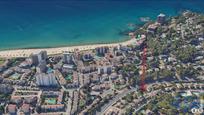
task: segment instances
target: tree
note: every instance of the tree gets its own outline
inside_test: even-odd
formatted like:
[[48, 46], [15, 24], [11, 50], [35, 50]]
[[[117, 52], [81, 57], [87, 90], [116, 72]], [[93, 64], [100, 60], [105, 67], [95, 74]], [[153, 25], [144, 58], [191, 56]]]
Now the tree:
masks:
[[160, 72], [160, 76], [163, 76], [164, 78], [169, 77], [173, 77], [174, 73], [172, 71], [165, 69], [164, 69]]
[[186, 47], [179, 48], [175, 51], [175, 55], [177, 56], [177, 59], [181, 60], [183, 62], [187, 62], [192, 61], [194, 54], [195, 56], [195, 51], [196, 51], [195, 47], [191, 46], [188, 46]]
[[165, 40], [161, 40], [150, 38], [149, 38], [147, 42], [147, 45], [150, 50], [151, 48], [151, 50], [153, 54], [151, 55], [156, 56], [157, 56], [166, 52], [166, 49], [168, 49], [167, 46], [167, 42]]
[[126, 94], [128, 95], [125, 97], [125, 99], [127, 102], [132, 102], [133, 98], [132, 94], [128, 93], [130, 94]]
[[194, 75], [194, 77], [198, 74], [197, 70], [192, 67], [194, 66], [189, 66], [185, 68], [182, 66], [180, 67], [176, 67], [176, 71], [179, 76], [184, 77], [193, 77]]
[[138, 81], [138, 77], [136, 76], [134, 76], [130, 78], [129, 81], [129, 85], [133, 86], [137, 86], [136, 85]]
[[132, 107], [128, 107], [130, 108], [126, 108], [125, 113], [127, 115], [132, 115], [133, 110]]
[[159, 74], [160, 73], [156, 71], [151, 74], [153, 80], [157, 80]]
[[146, 109], [153, 110], [153, 105], [151, 103], [147, 105], [146, 108]]
[[0, 106], [0, 114], [4, 113], [4, 106]]

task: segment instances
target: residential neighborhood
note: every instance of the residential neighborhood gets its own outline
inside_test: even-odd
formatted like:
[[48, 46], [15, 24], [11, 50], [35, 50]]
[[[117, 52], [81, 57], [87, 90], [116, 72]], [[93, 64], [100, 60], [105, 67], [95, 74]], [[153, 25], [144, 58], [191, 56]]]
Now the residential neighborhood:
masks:
[[[116, 47], [103, 46], [90, 50], [83, 50], [76, 49], [72, 52], [66, 51], [56, 55], [48, 55], [47, 51], [42, 51], [32, 54], [28, 57], [8, 58], [0, 65], [0, 114], [21, 115], [109, 115], [141, 115], [145, 114], [152, 115], [157, 114], [164, 115], [167, 109], [173, 105], [160, 109], [162, 104], [156, 104], [163, 98], [168, 99], [173, 99], [173, 95], [179, 96], [178, 92], [186, 93], [190, 91], [190, 94], [197, 92], [204, 95], [204, 15], [189, 11], [183, 11], [180, 15], [169, 18], [164, 14], [159, 14], [156, 20], [146, 23], [142, 27], [131, 32], [130, 39], [136, 39], [135, 43], [128, 45], [119, 45]], [[173, 108], [169, 113], [177, 112], [178, 113], [183, 113], [182, 109]], [[146, 91], [140, 91], [141, 82], [144, 82]], [[157, 108], [153, 109], [152, 103], [153, 101]], [[185, 113], [191, 113], [188, 109]], [[144, 57], [144, 47], [146, 48]]]

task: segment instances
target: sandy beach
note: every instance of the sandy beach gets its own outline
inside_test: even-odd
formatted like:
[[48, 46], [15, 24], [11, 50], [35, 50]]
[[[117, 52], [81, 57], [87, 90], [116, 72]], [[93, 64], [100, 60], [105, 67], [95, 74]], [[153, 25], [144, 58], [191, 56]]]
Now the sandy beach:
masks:
[[0, 57], [5, 58], [23, 57], [29, 57], [32, 53], [36, 53], [42, 51], [47, 51], [48, 55], [53, 55], [63, 53], [64, 51], [68, 51], [72, 52], [77, 49], [80, 51], [94, 49], [98, 47], [102, 47], [104, 46], [111, 47], [115, 47], [121, 45], [127, 45], [136, 44], [137, 42], [137, 40], [135, 39], [129, 39], [129, 40], [122, 42], [117, 43], [103, 44], [84, 45], [78, 46], [59, 47], [55, 48], [44, 48], [28, 49], [22, 49], [10, 50], [0, 51]]

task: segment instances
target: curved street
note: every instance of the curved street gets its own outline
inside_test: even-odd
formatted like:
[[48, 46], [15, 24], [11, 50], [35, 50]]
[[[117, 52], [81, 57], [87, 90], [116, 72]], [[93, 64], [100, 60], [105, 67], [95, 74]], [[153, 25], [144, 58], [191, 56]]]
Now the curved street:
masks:
[[132, 92], [137, 91], [137, 89], [135, 88], [128, 90], [122, 93], [117, 94], [114, 98], [102, 107], [101, 108], [101, 112], [98, 112], [95, 114], [100, 115], [104, 115], [102, 114], [106, 112], [105, 111], [109, 109], [109, 107], [110, 107], [121, 98]]
[[[115, 99], [113, 99], [103, 106], [101, 107], [101, 111], [96, 113], [98, 115], [104, 115], [110, 108], [114, 104], [123, 97], [124, 97], [128, 94], [132, 92], [137, 91], [137, 89], [135, 88], [128, 90], [122, 93], [118, 94], [113, 98]], [[204, 91], [204, 90], [200, 90], [203, 89], [204, 89], [204, 84], [192, 83], [186, 83], [182, 84], [184, 86], [180, 86], [181, 84], [182, 83], [176, 83], [172, 86], [167, 88], [166, 86], [165, 89], [166, 87], [165, 91], [170, 91], [170, 92], [174, 91], [171, 89], [175, 87], [178, 88], [180, 91], [180, 88], [184, 88], [185, 91], [190, 90], [200, 91]], [[145, 98], [149, 97], [150, 96], [152, 97], [159, 93], [161, 93], [161, 90], [162, 89], [157, 89], [159, 90], [156, 90], [152, 92], [152, 91], [147, 93], [147, 95], [145, 94], [146, 95]], [[136, 109], [135, 111], [137, 112], [138, 111], [146, 104], [143, 104], [143, 105], [137, 108]], [[197, 85], [200, 85], [200, 87], [197, 87]], [[196, 90], [198, 89], [196, 88], [202, 88], [200, 89]], [[142, 100], [141, 98], [137, 100]], [[165, 92], [162, 91], [164, 94]], [[152, 100], [147, 101], [149, 102]], [[193, 88], [195, 89], [190, 89]]]

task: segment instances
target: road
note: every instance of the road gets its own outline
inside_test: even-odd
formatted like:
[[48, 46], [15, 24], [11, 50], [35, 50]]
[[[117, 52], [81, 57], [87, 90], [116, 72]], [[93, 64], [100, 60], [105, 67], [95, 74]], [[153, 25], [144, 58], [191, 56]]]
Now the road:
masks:
[[62, 85], [62, 89], [65, 91], [69, 92], [70, 97], [68, 99], [66, 111], [65, 115], [71, 115], [71, 109], [72, 101], [72, 97], [73, 91], [77, 90], [79, 90], [75, 88], [73, 89], [67, 89], [63, 86]]
[[[137, 108], [135, 108], [134, 113], [137, 113], [139, 111], [145, 106], [153, 100], [154, 99], [151, 99], [149, 100], [145, 103], [142, 105], [141, 105]], [[191, 91], [204, 92], [203, 90], [193, 90], [189, 89], [191, 90], [179, 90], [182, 91]], [[139, 103], [141, 103], [140, 101]]]
[[135, 109], [134, 113], [136, 113], [141, 109], [148, 104], [150, 104], [148, 103], [152, 101], [150, 100], [148, 101], [146, 101], [148, 102], [144, 104], [139, 107], [140, 108]]
[[[101, 107], [101, 111], [96, 113], [98, 115], [104, 115], [104, 113], [108, 110], [109, 110], [110, 107], [114, 104], [120, 99], [125, 96], [129, 93], [136, 91], [138, 90], [135, 88], [131, 88], [133, 89], [124, 92], [116, 95], [113, 99], [108, 102], [108, 103]], [[204, 91], [202, 90], [195, 90], [198, 91]], [[191, 90], [193, 89], [188, 89]], [[139, 110], [138, 108], [137, 111]]]
[[101, 107], [101, 111], [96, 113], [98, 115], [103, 115], [103, 113], [105, 113], [108, 109], [110, 107], [121, 98], [132, 92], [137, 91], [137, 90], [138, 89], [134, 88], [129, 90], [123, 92], [123, 93], [118, 94], [111, 100], [106, 104], [105, 105]]

